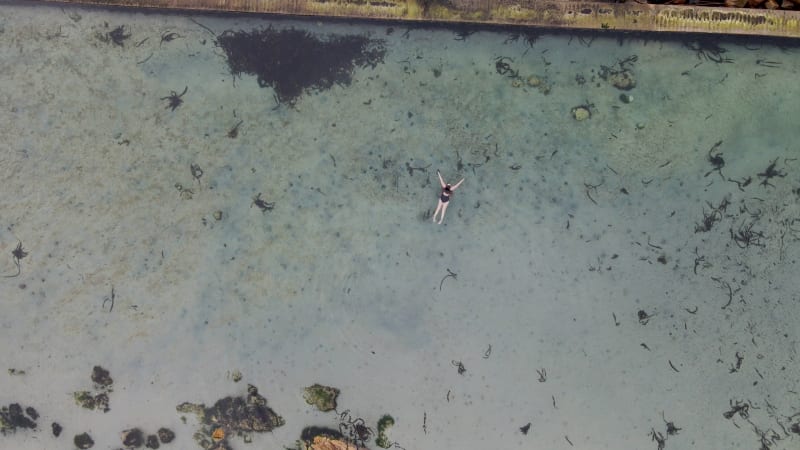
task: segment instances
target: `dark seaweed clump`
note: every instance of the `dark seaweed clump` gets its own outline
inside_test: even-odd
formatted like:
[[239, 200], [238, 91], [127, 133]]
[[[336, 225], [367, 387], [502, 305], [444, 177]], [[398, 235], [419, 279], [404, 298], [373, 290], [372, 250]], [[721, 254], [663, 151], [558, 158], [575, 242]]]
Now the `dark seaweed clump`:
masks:
[[352, 82], [352, 73], [355, 67], [374, 67], [383, 62], [386, 51], [383, 40], [373, 39], [359, 35], [330, 35], [322, 39], [306, 31], [294, 29], [276, 30], [272, 27], [248, 32], [227, 30], [217, 37], [217, 43], [226, 53], [230, 71], [235, 77], [242, 74], [255, 75], [260, 87], [273, 87], [278, 102], [291, 105], [307, 90], [327, 90], [335, 84], [348, 85]]
[[23, 410], [22, 406], [17, 403], [13, 403], [0, 408], [0, 432], [4, 435], [14, 431], [19, 428], [35, 429], [37, 425], [35, 421], [39, 416], [38, 412], [32, 407], [28, 407]]

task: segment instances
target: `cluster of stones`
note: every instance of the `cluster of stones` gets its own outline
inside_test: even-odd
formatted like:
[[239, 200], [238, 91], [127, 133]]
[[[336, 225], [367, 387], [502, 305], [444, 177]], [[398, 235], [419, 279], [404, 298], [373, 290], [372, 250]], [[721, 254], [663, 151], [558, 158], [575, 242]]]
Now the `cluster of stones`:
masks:
[[[632, 70], [620, 63], [620, 67], [618, 70], [610, 67], [602, 66], [598, 73], [598, 76], [616, 88], [622, 91], [628, 91], [636, 87], [636, 79]], [[577, 121], [583, 121], [591, 118], [592, 114], [591, 109], [593, 105], [588, 104], [573, 107], [570, 111], [571, 116]], [[620, 93], [619, 100], [623, 103], [628, 104], [633, 102], [634, 96], [626, 92]], [[581, 85], [585, 80], [581, 77]]]
[[198, 404], [185, 402], [177, 406], [177, 412], [195, 414], [203, 425], [199, 431], [194, 434], [195, 441], [203, 448], [207, 450], [229, 450], [230, 447], [226, 437], [234, 434], [242, 436], [245, 442], [251, 442], [250, 434], [254, 432], [269, 432], [285, 423], [284, 419], [267, 406], [267, 400], [259, 394], [257, 388], [249, 384], [247, 397], [226, 397], [219, 400], [211, 407], [206, 408], [204, 404]]
[[545, 95], [549, 94], [551, 90], [551, 85], [541, 78], [535, 75], [531, 75], [524, 79], [521, 77], [514, 77], [511, 82], [512, 87], [518, 88], [526, 85], [529, 87], [535, 88], [541, 93]]
[[[175, 433], [169, 429], [161, 427], [156, 434], [145, 437], [143, 432], [137, 428], [126, 430], [121, 433], [122, 445], [127, 449], [145, 447], [151, 449], [158, 449], [161, 444], [166, 444], [172, 442], [175, 438]], [[74, 437], [74, 445], [79, 449], [88, 449], [94, 447], [94, 441], [88, 433], [82, 433]]]
[[608, 82], [613, 86], [618, 89], [626, 91], [632, 89], [636, 86], [636, 80], [634, 74], [630, 69], [624, 68], [617, 70], [603, 66], [598, 74], [600, 77]]
[[[245, 443], [252, 442], [252, 432], [269, 432], [285, 423], [284, 419], [267, 406], [267, 401], [253, 385], [248, 385], [247, 396], [221, 398], [212, 407], [186, 402], [176, 406], [179, 412], [196, 414], [201, 422], [201, 428], [194, 436], [198, 444], [206, 450], [231, 450], [228, 437], [234, 435], [242, 436]], [[297, 450], [369, 450], [355, 442], [353, 437], [345, 437], [340, 430], [318, 427], [306, 427], [297, 443]], [[108, 370], [95, 365], [91, 376], [96, 392], [80, 391], [74, 394], [77, 403], [84, 408], [108, 411], [108, 393], [112, 391], [113, 381]], [[126, 449], [146, 448], [156, 449], [175, 440], [175, 432], [162, 426], [155, 434], [147, 434], [137, 427], [120, 432], [121, 446]], [[4, 435], [19, 428], [36, 429], [39, 413], [32, 407], [24, 407], [16, 402], [0, 409], [0, 432]], [[336, 411], [339, 388], [315, 384], [304, 389], [303, 396], [306, 402], [321, 411]], [[394, 418], [385, 414], [377, 423], [376, 445], [383, 448], [389, 448], [396, 445], [388, 439], [387, 431], [394, 425]], [[86, 432], [74, 435], [73, 444], [77, 449], [91, 449], [95, 444], [94, 439]], [[60, 436], [62, 428], [58, 423], [52, 422], [52, 431], [55, 438]], [[371, 430], [363, 425], [363, 419], [355, 419], [364, 430]], [[370, 434], [366, 431], [358, 438], [365, 441]], [[239, 381], [242, 377], [237, 373], [234, 381]]]
[[38, 412], [32, 407], [23, 408], [19, 403], [13, 403], [0, 408], [0, 432], [4, 435], [16, 431], [17, 428], [35, 429], [37, 425], [36, 422], [39, 416]]
[[123, 446], [128, 449], [133, 448], [140, 448], [143, 444], [146, 448], [153, 449], [158, 449], [161, 444], [167, 444], [173, 441], [175, 437], [175, 433], [169, 429], [163, 427], [158, 430], [156, 434], [151, 434], [146, 437], [142, 430], [138, 428], [136, 428], [125, 430], [121, 433], [121, 438]]
[[94, 383], [95, 392], [87, 391], [78, 391], [73, 394], [75, 400], [77, 404], [84, 408], [93, 410], [97, 409], [107, 413], [110, 409], [109, 404], [109, 395], [113, 390], [113, 380], [110, 376], [109, 371], [99, 366], [94, 366], [91, 378]]

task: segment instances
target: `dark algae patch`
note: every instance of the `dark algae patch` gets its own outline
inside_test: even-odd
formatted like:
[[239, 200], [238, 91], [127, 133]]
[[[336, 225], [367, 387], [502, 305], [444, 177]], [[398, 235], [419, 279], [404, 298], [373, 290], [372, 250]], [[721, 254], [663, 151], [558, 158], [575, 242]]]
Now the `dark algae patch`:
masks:
[[39, 416], [35, 409], [31, 407], [27, 407], [24, 411], [21, 405], [17, 403], [13, 403], [0, 408], [0, 432], [4, 435], [15, 431], [20, 428], [35, 429], [37, 425], [35, 421]]
[[394, 444], [388, 438], [388, 431], [395, 423], [394, 419], [389, 415], [383, 415], [379, 420], [377, 424], [377, 436], [375, 442], [379, 447], [384, 448], [389, 448]]
[[171, 430], [167, 428], [161, 428], [157, 431], [157, 435], [160, 442], [165, 444], [173, 441], [175, 437], [175, 433]]
[[110, 375], [109, 371], [100, 366], [94, 366], [91, 377], [94, 384], [95, 392], [85, 391], [77, 391], [72, 394], [76, 403], [83, 408], [92, 410], [96, 409], [105, 412], [110, 411], [109, 402], [109, 393], [113, 391], [113, 380]]
[[145, 446], [146, 448], [153, 449], [158, 449], [160, 446], [159, 440], [157, 436], [155, 435], [148, 435], [146, 439]]
[[141, 447], [144, 442], [144, 435], [142, 431], [138, 428], [132, 428], [134, 429], [124, 430], [121, 435], [122, 442], [125, 447], [132, 447], [136, 448]]
[[[250, 433], [257, 432], [268, 432], [277, 427], [284, 425], [284, 419], [267, 406], [267, 400], [259, 394], [257, 388], [252, 385], [248, 385], [248, 392], [246, 397], [234, 397], [230, 396], [220, 399], [212, 407], [207, 407], [203, 404], [197, 404], [186, 402], [177, 406], [177, 412], [196, 414], [203, 426], [194, 436], [198, 444], [204, 448], [209, 448], [215, 441], [218, 447], [227, 445], [226, 435], [241, 435], [247, 440]], [[222, 437], [218, 440], [214, 438], [215, 434]]]
[[339, 389], [333, 387], [325, 386], [318, 384], [313, 385], [305, 388], [303, 396], [306, 402], [310, 405], [316, 406], [319, 410], [324, 412], [328, 411], [335, 410], [337, 406], [336, 400], [340, 392]]
[[347, 86], [351, 83], [353, 70], [357, 67], [374, 67], [383, 62], [386, 51], [383, 40], [357, 35], [332, 35], [322, 38], [305, 31], [292, 28], [280, 30], [269, 28], [247, 32], [228, 30], [217, 36], [217, 44], [225, 51], [230, 71], [235, 76], [246, 74], [256, 76], [260, 87], [273, 87], [278, 103], [293, 105], [303, 93], [308, 91], [329, 89], [335, 84]]
[[97, 409], [107, 413], [110, 409], [109, 404], [109, 398], [107, 394], [101, 393], [94, 395], [88, 391], [76, 391], [73, 395], [77, 404], [86, 409]]
[[94, 443], [93, 439], [92, 439], [88, 433], [84, 433], [75, 436], [73, 441], [75, 446], [80, 449], [87, 449], [93, 447]]
[[110, 372], [100, 366], [94, 366], [91, 378], [93, 382], [97, 385], [101, 387], [108, 387], [113, 384], [113, 380], [110, 375]]

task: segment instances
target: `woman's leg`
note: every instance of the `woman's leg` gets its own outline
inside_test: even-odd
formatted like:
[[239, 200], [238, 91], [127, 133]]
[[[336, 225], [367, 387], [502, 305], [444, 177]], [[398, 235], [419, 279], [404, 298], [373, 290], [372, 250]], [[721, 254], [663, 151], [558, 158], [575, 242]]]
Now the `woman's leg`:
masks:
[[435, 211], [433, 214], [432, 221], [435, 222], [436, 222], [436, 217], [440, 210], [442, 209], [443, 203], [441, 200], [439, 200]]
[[441, 224], [442, 223], [445, 216], [445, 213], [448, 206], [448, 203], [442, 203], [442, 205], [440, 219], [437, 224]]

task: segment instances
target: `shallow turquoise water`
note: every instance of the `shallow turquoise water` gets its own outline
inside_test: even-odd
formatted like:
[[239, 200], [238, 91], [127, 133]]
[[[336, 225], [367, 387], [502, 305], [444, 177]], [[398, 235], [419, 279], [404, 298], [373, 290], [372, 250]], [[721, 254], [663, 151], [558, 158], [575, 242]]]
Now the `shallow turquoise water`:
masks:
[[[53, 7], [0, 7], [0, 125], [2, 129], [0, 267], [9, 276], [0, 283], [0, 341], [9, 373], [2, 376], [0, 402], [34, 406], [41, 414], [36, 431], [21, 430], [0, 438], [16, 448], [64, 448], [86, 430], [101, 448], [120, 446], [119, 432], [136, 425], [150, 432], [167, 425], [177, 432], [175, 448], [194, 448], [195, 418], [183, 422], [174, 407], [185, 401], [212, 403], [225, 395], [245, 395], [247, 382], [256, 386], [287, 424], [252, 439], [259, 448], [291, 446], [306, 426], [338, 427], [339, 415], [317, 412], [302, 399], [302, 388], [317, 382], [341, 388], [339, 407], [372, 425], [385, 412], [397, 419], [389, 438], [405, 449], [487, 448], [658, 448], [650, 432], [662, 433], [668, 448], [759, 448], [763, 435], [771, 448], [796, 448], [798, 441], [798, 303], [795, 277], [800, 221], [795, 135], [800, 111], [792, 97], [800, 58], [791, 44], [716, 38], [703, 55], [696, 38], [543, 33], [532, 44], [497, 29], [461, 36], [445, 28], [409, 29], [398, 25], [333, 23], [235, 16], [190, 16]], [[267, 27], [304, 29], [317, 36], [359, 34], [384, 41], [385, 60], [373, 68], [355, 68], [352, 83], [302, 95], [292, 107], [276, 104], [271, 88], [260, 88], [252, 75], [234, 80], [212, 33]], [[109, 368], [115, 383], [108, 414], [76, 407], [72, 392], [90, 389], [93, 365]], [[440, 227], [429, 221], [438, 195], [436, 168], [451, 182], [464, 177]], [[598, 74], [625, 60], [637, 86], [622, 92]], [[121, 24], [131, 36], [122, 47], [101, 39]], [[172, 111], [164, 97], [184, 90], [183, 103]], [[587, 105], [592, 117], [577, 122], [570, 111]], [[258, 193], [275, 208], [262, 212], [252, 201]], [[518, 78], [499, 73], [498, 61], [510, 64]], [[66, 428], [58, 439], [48, 432], [52, 420]], [[532, 75], [541, 80], [548, 93], [527, 83]], [[750, 409], [726, 418], [736, 403]], [[682, 429], [668, 436], [665, 419]], [[233, 449], [248, 446], [234, 437]], [[13, 254], [20, 242], [27, 255]], [[241, 120], [236, 138], [227, 136]], [[160, 42], [171, 31], [180, 37]]]

